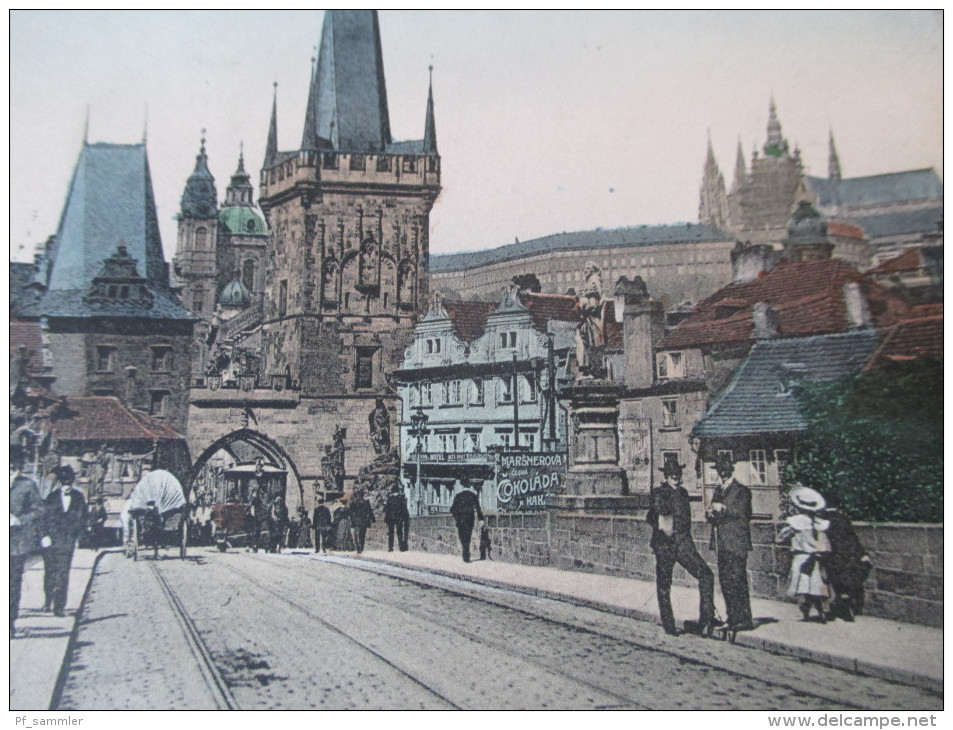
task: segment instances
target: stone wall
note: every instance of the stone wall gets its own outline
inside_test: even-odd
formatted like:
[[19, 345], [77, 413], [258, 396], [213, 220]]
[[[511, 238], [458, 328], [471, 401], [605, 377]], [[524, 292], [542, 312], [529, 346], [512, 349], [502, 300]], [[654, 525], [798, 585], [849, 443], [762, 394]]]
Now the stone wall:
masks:
[[[655, 560], [649, 545], [651, 530], [643, 516], [553, 514], [491, 515], [486, 520], [492, 532], [492, 555], [495, 560], [654, 581]], [[866, 584], [866, 614], [942, 628], [943, 622], [943, 530], [942, 525], [874, 524], [857, 523], [855, 527], [875, 566]], [[785, 546], [773, 543], [777, 528], [773, 522], [752, 522], [753, 549], [748, 562], [751, 595], [770, 599], [795, 600], [786, 595], [790, 554]], [[441, 553], [461, 553], [452, 517], [446, 515], [411, 518], [410, 549]], [[715, 551], [709, 548], [710, 526], [698, 521], [691, 527], [698, 551], [717, 575]], [[368, 535], [368, 548], [386, 550], [386, 529], [381, 521]], [[681, 585], [695, 585], [694, 580], [678, 565], [672, 580]], [[473, 556], [478, 557], [478, 533], [474, 529]]]

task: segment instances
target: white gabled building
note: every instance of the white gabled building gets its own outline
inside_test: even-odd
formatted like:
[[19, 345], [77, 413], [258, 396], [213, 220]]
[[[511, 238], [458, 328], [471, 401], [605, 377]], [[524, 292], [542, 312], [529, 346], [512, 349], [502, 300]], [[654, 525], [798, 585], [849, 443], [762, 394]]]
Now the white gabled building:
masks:
[[[447, 511], [462, 480], [469, 480], [478, 491], [484, 511], [497, 512], [496, 466], [498, 453], [566, 453], [566, 411], [559, 403], [560, 384], [566, 381], [575, 359], [575, 333], [579, 320], [573, 297], [506, 290], [497, 304], [475, 301], [440, 301], [436, 296], [430, 310], [418, 325], [402, 366], [391, 378], [402, 399], [403, 413], [400, 425], [400, 445], [403, 468], [402, 474], [412, 512], [419, 514]], [[418, 425], [424, 425], [418, 440]]]

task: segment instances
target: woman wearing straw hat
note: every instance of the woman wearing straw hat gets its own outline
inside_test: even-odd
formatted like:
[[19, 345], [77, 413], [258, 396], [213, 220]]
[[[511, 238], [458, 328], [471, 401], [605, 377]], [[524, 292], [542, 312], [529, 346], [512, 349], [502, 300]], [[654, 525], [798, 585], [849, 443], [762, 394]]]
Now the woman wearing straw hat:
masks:
[[823, 495], [814, 490], [799, 484], [791, 491], [790, 502], [799, 511], [786, 519], [786, 525], [779, 531], [778, 542], [791, 541], [792, 561], [788, 594], [800, 596], [800, 608], [804, 621], [808, 621], [812, 607], [817, 609], [819, 623], [826, 623], [824, 601], [830, 597], [830, 590], [823, 560], [832, 548], [826, 532], [831, 523], [817, 515], [826, 505]]

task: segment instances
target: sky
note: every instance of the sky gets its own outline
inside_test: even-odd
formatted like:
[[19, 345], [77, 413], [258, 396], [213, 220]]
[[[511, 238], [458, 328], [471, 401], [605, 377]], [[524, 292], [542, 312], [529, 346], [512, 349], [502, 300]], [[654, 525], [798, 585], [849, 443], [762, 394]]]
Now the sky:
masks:
[[[942, 177], [942, 14], [930, 11], [381, 11], [379, 15], [391, 126], [395, 139], [422, 139], [431, 64], [443, 189], [431, 215], [431, 252], [438, 253], [484, 249], [564, 231], [697, 221], [700, 184], [709, 136], [727, 184], [731, 184], [739, 140], [747, 161], [765, 142], [769, 102], [773, 95], [785, 138], [800, 149], [808, 175], [827, 175], [829, 132], [833, 132], [844, 178], [933, 166]], [[87, 123], [89, 142], [136, 143], [145, 135], [166, 258], [174, 254], [178, 204], [205, 129], [209, 162], [221, 201], [241, 148], [257, 189], [276, 81], [280, 150], [299, 148], [313, 54], [319, 41], [323, 11], [10, 11], [10, 224], [12, 260], [31, 260], [35, 245], [55, 232]]]

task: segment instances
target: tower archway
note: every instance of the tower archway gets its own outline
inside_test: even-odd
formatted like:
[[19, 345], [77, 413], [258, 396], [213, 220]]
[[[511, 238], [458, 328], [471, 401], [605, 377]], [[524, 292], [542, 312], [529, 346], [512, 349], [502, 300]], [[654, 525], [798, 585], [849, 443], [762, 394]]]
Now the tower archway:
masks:
[[297, 467], [284, 448], [268, 436], [251, 429], [240, 429], [219, 439], [206, 448], [194, 464], [190, 477], [190, 502], [201, 507], [208, 507], [217, 502], [246, 502], [250, 490], [263, 489], [270, 499], [281, 494], [291, 515], [296, 514], [299, 506], [304, 505], [303, 485]]

